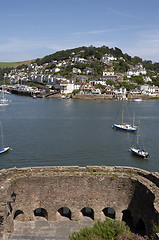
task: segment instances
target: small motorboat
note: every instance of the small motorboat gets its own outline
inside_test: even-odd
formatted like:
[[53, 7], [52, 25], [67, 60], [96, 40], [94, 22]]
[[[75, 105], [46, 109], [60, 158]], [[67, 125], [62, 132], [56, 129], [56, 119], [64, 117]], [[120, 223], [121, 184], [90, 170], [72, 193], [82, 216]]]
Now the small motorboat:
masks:
[[134, 99], [135, 102], [139, 102], [143, 101], [142, 98], [138, 98]]

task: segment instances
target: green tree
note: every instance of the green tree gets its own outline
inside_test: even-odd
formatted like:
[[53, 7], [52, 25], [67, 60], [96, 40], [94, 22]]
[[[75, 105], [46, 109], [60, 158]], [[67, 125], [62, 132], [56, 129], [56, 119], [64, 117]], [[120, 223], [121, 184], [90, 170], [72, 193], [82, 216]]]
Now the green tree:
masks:
[[99, 83], [100, 84], [96, 84], [95, 87], [96, 88], [103, 89], [104, 90], [106, 86], [107, 85], [103, 85]]
[[134, 59], [133, 57], [131, 61], [134, 66], [139, 63], [142, 63], [142, 58], [135, 56]]
[[121, 60], [119, 60], [119, 61], [114, 63], [114, 68], [115, 72], [123, 73], [128, 71], [129, 67], [129, 66], [125, 61]]
[[143, 79], [143, 75], [141, 73], [139, 76], [135, 76], [131, 77], [131, 81], [135, 82], [139, 85], [144, 85], [145, 83]]

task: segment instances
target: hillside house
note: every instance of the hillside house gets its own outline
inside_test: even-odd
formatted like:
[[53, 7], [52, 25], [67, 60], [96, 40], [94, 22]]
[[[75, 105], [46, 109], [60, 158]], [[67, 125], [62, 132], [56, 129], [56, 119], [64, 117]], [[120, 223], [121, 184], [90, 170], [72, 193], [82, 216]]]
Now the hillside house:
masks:
[[83, 71], [83, 74], [90, 75], [95, 73], [95, 70], [92, 68], [87, 67], [87, 69], [86, 67]]
[[146, 69], [144, 69], [142, 64], [136, 64], [134, 68], [129, 69], [127, 72], [127, 76], [128, 78], [132, 76], [139, 76], [140, 74], [144, 75], [148, 74], [147, 73]]
[[79, 90], [81, 86], [81, 84], [79, 83], [73, 83], [65, 82], [61, 82], [60, 85], [60, 93], [62, 94], [66, 94], [64, 95], [70, 94], [75, 90]]
[[153, 86], [155, 85], [151, 86], [146, 84], [144, 85], [140, 85], [136, 87], [142, 94], [148, 94], [149, 95], [154, 94], [155, 95], [159, 93], [159, 89], [158, 86]]
[[88, 60], [83, 58], [77, 57], [78, 56], [72, 58], [72, 62], [77, 63], [86, 63], [84, 64], [88, 63]]
[[116, 58], [111, 55], [106, 53], [101, 59], [101, 62], [106, 63], [110, 62], [111, 61], [117, 60], [117, 58]]
[[94, 86], [100, 84], [104, 86], [106, 86], [106, 81], [104, 80], [91, 80], [90, 83], [93, 87]]
[[126, 96], [127, 92], [126, 88], [122, 87], [121, 88], [114, 90], [114, 93], [117, 95]]
[[108, 85], [107, 87], [106, 85], [105, 92], [106, 94], [110, 95], [114, 95], [114, 90], [115, 92], [114, 86], [112, 86]]
[[148, 76], [143, 76], [143, 77], [144, 82], [148, 83], [146, 82], [152, 82], [152, 79]]
[[72, 72], [76, 74], [80, 74], [81, 72], [81, 70], [77, 68], [73, 68]]
[[60, 72], [60, 68], [56, 67], [57, 68], [52, 69], [52, 73], [53, 72], [55, 73]]
[[110, 69], [110, 70], [105, 69], [107, 70], [103, 70], [103, 76], [114, 76], [115, 75], [114, 70]]

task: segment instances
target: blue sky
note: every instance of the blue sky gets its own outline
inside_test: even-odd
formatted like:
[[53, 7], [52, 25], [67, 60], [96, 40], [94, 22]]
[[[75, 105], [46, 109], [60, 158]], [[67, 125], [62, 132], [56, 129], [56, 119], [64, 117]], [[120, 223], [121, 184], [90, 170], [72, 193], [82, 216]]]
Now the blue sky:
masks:
[[58, 51], [83, 46], [88, 46], [92, 45], [98, 47], [104, 45], [112, 48], [117, 47], [121, 49], [123, 53], [127, 53], [132, 56], [138, 56], [146, 60], [151, 60], [154, 62], [159, 62], [159, 0], [115, 0], [111, 1], [105, 0], [48, 0], [1, 0], [0, 11], [0, 62], [20, 61], [33, 59], [43, 57]]

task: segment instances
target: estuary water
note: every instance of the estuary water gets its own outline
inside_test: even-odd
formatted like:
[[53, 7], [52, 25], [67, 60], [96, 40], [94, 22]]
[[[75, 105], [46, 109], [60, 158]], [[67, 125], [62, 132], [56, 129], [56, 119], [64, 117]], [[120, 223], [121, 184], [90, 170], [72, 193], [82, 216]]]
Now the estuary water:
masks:
[[125, 121], [135, 113], [135, 118], [136, 124], [140, 118], [140, 129], [139, 133], [142, 142], [146, 150], [150, 153], [151, 157], [146, 160], [135, 156], [129, 152], [129, 148], [133, 144], [135, 133], [123, 132], [118, 130], [112, 129], [112, 125], [117, 117], [121, 120], [121, 115], [117, 116], [117, 112], [121, 109], [121, 102], [90, 100], [78, 100], [70, 99], [64, 100], [51, 98], [41, 99], [33, 99], [28, 97], [13, 95], [7, 95], [9, 101], [9, 106], [4, 107], [0, 107], [0, 120], [3, 126], [3, 132], [5, 145], [13, 148], [9, 152], [0, 155], [0, 169], [13, 167], [48, 166], [89, 166], [93, 165], [106, 166], [130, 166], [144, 169], [150, 171], [159, 171], [159, 101], [153, 100], [139, 102], [127, 102], [126, 104], [129, 114], [129, 116], [124, 113]]

